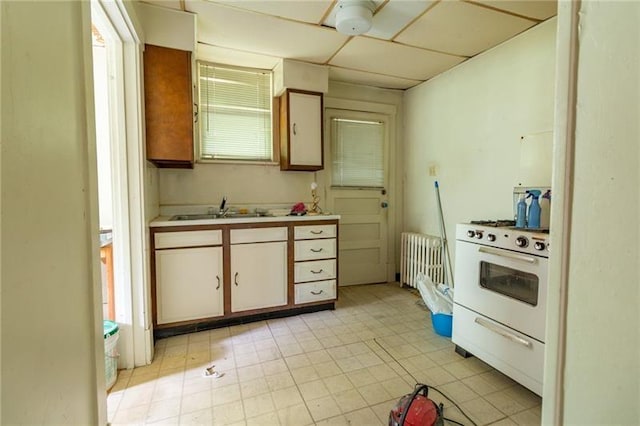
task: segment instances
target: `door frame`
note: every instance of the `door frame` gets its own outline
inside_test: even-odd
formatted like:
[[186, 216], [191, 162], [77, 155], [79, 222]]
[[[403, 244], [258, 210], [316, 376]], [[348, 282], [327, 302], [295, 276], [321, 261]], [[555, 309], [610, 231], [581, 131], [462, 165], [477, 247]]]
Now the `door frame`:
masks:
[[109, 107], [111, 135], [112, 179], [114, 213], [113, 220], [114, 279], [116, 299], [116, 321], [119, 325], [120, 333], [118, 348], [120, 353], [119, 367], [128, 369], [150, 363], [153, 357], [153, 341], [151, 328], [149, 288], [149, 263], [145, 256], [148, 248], [145, 212], [144, 172], [146, 168], [144, 150], [144, 128], [142, 80], [142, 57], [143, 41], [139, 35], [141, 31], [133, 10], [121, 0], [91, 0], [92, 19], [111, 29], [110, 37], [116, 40], [114, 45], [107, 48], [107, 66], [116, 77], [109, 90]]
[[[328, 97], [324, 97], [323, 109], [336, 109], [356, 112], [380, 114], [388, 117], [388, 191], [387, 234], [387, 282], [394, 282], [397, 268], [397, 261], [396, 256], [397, 250], [396, 237], [398, 233], [396, 225], [402, 212], [399, 205], [400, 195], [398, 184], [396, 163], [397, 159], [397, 145], [399, 141], [397, 123], [397, 109], [396, 105]], [[330, 176], [317, 171], [315, 179], [323, 189], [325, 200], [327, 199], [328, 186], [330, 185]], [[318, 179], [318, 173], [320, 173], [322, 179]], [[326, 157], [324, 161], [330, 161]]]

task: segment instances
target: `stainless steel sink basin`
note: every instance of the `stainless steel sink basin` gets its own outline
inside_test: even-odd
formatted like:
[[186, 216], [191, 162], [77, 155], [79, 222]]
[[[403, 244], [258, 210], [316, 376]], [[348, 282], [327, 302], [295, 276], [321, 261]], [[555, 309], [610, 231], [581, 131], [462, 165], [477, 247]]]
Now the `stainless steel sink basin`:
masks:
[[219, 219], [242, 218], [247, 218], [268, 217], [273, 216], [265, 213], [226, 213], [225, 215], [215, 214], [191, 214], [175, 215], [170, 218], [170, 221], [181, 221], [196, 220]]
[[171, 221], [178, 221], [195, 220], [212, 219], [216, 219], [221, 218], [221, 216], [216, 214], [184, 214], [182, 215], [175, 215], [170, 218]]

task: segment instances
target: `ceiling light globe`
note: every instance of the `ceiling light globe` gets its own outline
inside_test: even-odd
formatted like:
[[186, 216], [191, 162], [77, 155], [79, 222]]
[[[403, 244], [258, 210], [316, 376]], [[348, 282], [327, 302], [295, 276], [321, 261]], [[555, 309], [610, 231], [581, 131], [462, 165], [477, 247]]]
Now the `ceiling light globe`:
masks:
[[371, 28], [373, 14], [372, 10], [368, 5], [369, 2], [364, 1], [360, 2], [345, 2], [340, 3], [338, 6], [339, 8], [336, 15], [336, 28], [338, 32], [348, 35], [357, 35], [365, 33]]

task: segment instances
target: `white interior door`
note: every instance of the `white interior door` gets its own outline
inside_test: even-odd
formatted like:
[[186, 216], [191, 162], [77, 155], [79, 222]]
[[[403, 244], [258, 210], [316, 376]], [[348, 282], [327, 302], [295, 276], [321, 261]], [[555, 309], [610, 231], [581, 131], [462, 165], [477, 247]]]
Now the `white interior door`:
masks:
[[328, 210], [341, 216], [339, 232], [339, 282], [340, 286], [349, 285], [387, 282], [389, 264], [388, 259], [388, 227], [389, 207], [388, 203], [389, 161], [389, 130], [388, 115], [335, 109], [326, 109], [325, 114], [325, 172], [323, 176]]

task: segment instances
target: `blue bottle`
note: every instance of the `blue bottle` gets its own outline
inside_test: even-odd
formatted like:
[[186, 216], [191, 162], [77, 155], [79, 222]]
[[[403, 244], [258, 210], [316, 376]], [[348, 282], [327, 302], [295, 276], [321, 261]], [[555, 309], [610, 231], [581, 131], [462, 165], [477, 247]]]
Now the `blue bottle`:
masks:
[[519, 202], [517, 203], [517, 207], [516, 222], [515, 226], [518, 228], [522, 228], [526, 227], [526, 215], [527, 205], [524, 196], [521, 196]]
[[541, 208], [538, 200], [540, 195], [541, 195], [541, 191], [537, 190], [527, 190], [528, 195], [527, 198], [531, 197], [532, 199], [529, 207], [528, 218], [528, 222], [527, 227], [536, 229], [540, 227], [540, 218]]

